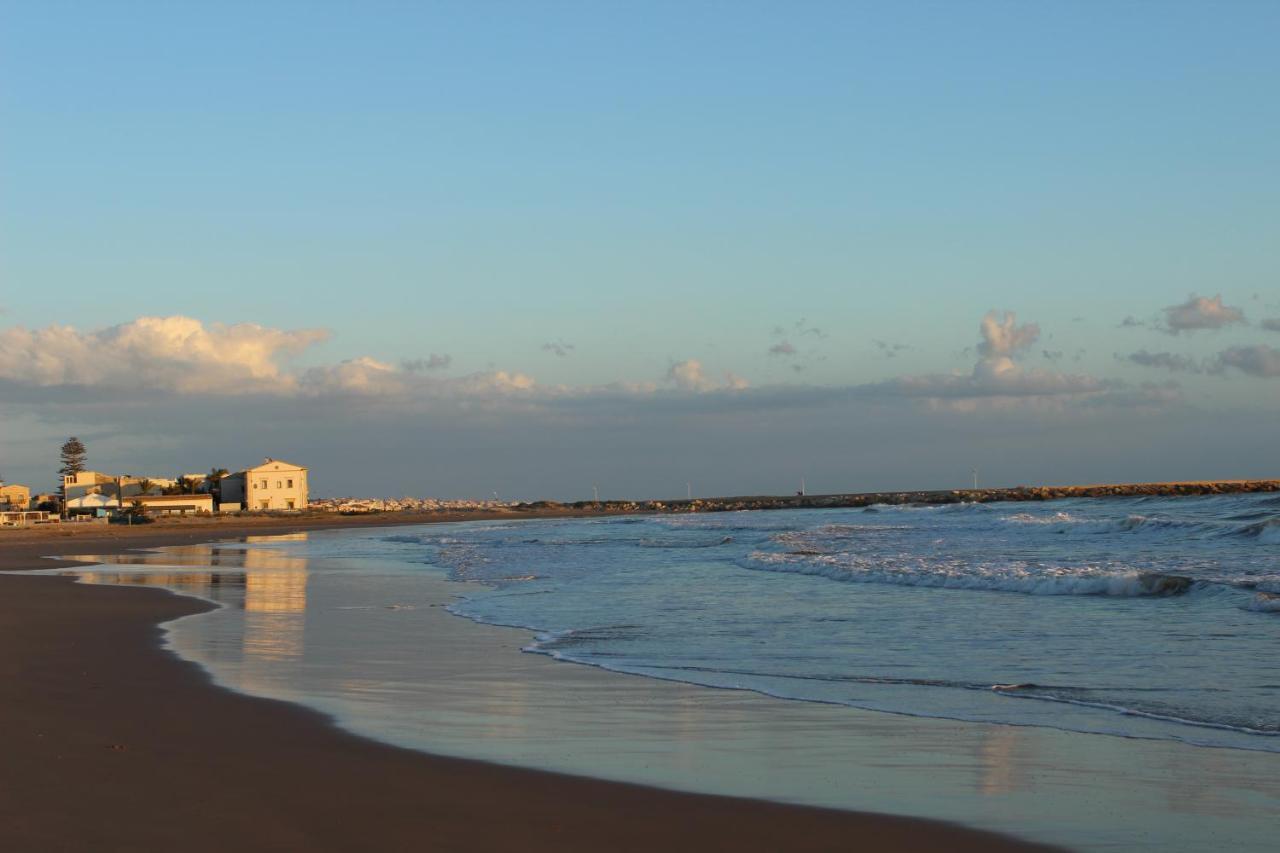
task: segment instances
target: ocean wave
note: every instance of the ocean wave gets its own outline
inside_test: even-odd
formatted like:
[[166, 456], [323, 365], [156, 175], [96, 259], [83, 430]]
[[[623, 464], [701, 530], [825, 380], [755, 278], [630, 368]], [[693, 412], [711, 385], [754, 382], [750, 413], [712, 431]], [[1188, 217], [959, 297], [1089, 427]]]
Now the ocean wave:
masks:
[[1001, 517], [999, 521], [1005, 525], [1033, 527], [1055, 533], [1076, 532], [1098, 534], [1137, 534], [1159, 536], [1172, 533], [1188, 538], [1233, 537], [1253, 537], [1265, 542], [1280, 541], [1280, 517], [1272, 513], [1250, 514], [1247, 518], [1218, 520], [1196, 520], [1134, 514], [1121, 518], [1089, 518], [1062, 511], [1047, 516], [1030, 513], [1017, 513]]
[[964, 514], [971, 513], [984, 514], [993, 512], [993, 507], [989, 504], [977, 502], [961, 501], [956, 503], [938, 504], [898, 504], [882, 503], [870, 504], [862, 510], [866, 513], [927, 513]]
[[775, 533], [769, 537], [772, 541], [793, 551], [800, 550], [824, 553], [841, 550], [840, 544], [882, 536], [910, 532], [913, 528], [903, 525], [867, 524], [837, 524], [824, 525], [811, 529], [790, 529]]
[[1137, 571], [1120, 573], [1097, 570], [1036, 570], [1021, 566], [967, 568], [951, 565], [905, 565], [859, 558], [854, 555], [798, 554], [756, 551], [738, 563], [741, 567], [754, 570], [824, 577], [835, 581], [949, 589], [1009, 592], [1037, 595], [1062, 595], [1136, 597], [1161, 597], [1185, 594], [1203, 583], [1182, 575]]
[[1270, 723], [1259, 723], [1253, 720], [1223, 720], [1197, 716], [1184, 711], [1174, 714], [1175, 709], [1156, 706], [1140, 707], [1135, 703], [1126, 704], [1092, 697], [1093, 691], [1068, 688], [1048, 688], [1033, 684], [1017, 684], [1013, 685], [993, 685], [992, 690], [999, 695], [1015, 698], [1052, 702], [1114, 712], [1129, 716], [1196, 727], [1238, 732], [1251, 735], [1280, 736], [1280, 724]]
[[1245, 526], [1239, 531], [1240, 535], [1254, 538], [1263, 543], [1280, 543], [1280, 517], [1272, 517], [1265, 520], [1251, 523]]
[[727, 535], [708, 539], [692, 539], [688, 540], [672, 539], [642, 538], [638, 543], [639, 547], [645, 548], [668, 549], [692, 549], [717, 547], [730, 544], [734, 541], [732, 536]]

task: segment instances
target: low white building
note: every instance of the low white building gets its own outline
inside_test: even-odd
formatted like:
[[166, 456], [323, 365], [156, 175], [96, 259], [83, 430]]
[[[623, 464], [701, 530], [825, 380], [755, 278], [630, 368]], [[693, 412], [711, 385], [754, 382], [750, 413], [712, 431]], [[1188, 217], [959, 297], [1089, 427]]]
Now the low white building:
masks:
[[126, 495], [122, 502], [113, 494], [94, 493], [67, 500], [66, 505], [67, 512], [71, 514], [98, 514], [102, 511], [111, 514], [118, 512], [141, 511], [147, 514], [208, 514], [214, 511], [214, 503], [212, 495], [206, 493], [169, 495], [151, 494]]
[[267, 458], [262, 464], [223, 477], [220, 483], [220, 509], [243, 508], [251, 511], [274, 510], [301, 510], [307, 508], [309, 499], [308, 480], [308, 469], [282, 460]]
[[205, 493], [195, 494], [159, 495], [140, 495], [125, 499], [127, 508], [139, 509], [149, 515], [159, 514], [164, 515], [211, 514], [215, 509], [212, 495]]
[[[95, 512], [99, 510], [116, 510], [121, 508], [121, 504], [114, 494], [96, 493], [82, 494], [78, 497], [68, 498], [65, 505], [67, 513], [82, 513]], [[128, 506], [127, 502], [124, 506]]]

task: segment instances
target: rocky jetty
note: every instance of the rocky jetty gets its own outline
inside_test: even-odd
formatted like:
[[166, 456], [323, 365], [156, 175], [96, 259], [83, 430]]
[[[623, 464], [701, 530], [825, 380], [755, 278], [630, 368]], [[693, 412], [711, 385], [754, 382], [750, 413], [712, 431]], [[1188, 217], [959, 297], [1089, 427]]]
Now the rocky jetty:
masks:
[[562, 504], [549, 501], [521, 504], [512, 507], [514, 511], [557, 509], [579, 513], [682, 513], [777, 509], [867, 507], [877, 505], [931, 505], [1020, 501], [1045, 501], [1072, 498], [1108, 498], [1150, 496], [1161, 497], [1272, 492], [1280, 492], [1280, 480], [1235, 480], [1231, 481], [1210, 481], [1060, 486], [1021, 486], [1010, 488], [966, 489], [940, 491], [915, 491], [783, 496], [751, 496], [685, 499], [662, 501], [583, 501]]

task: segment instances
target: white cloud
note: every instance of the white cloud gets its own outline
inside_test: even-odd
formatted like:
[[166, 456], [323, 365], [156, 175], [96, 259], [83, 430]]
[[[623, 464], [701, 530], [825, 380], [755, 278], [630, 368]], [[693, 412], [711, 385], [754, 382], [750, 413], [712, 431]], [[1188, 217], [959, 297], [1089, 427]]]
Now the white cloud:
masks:
[[690, 359], [672, 364], [666, 375], [666, 381], [680, 391], [693, 392], [707, 392], [723, 390], [743, 390], [749, 387], [749, 383], [744, 379], [730, 372], [725, 372], [722, 381], [718, 381], [706, 375], [702, 365], [697, 359]]
[[1111, 386], [1096, 378], [1038, 369], [1027, 369], [1016, 362], [1015, 357], [1033, 345], [1041, 333], [1037, 324], [1018, 325], [1014, 312], [999, 313], [992, 311], [983, 316], [979, 330], [982, 339], [977, 348], [982, 357], [968, 374], [959, 373], [904, 376], [858, 388], [859, 392], [874, 396], [913, 397], [954, 408], [973, 409], [980, 400], [996, 406], [1035, 401], [1042, 403], [1047, 400], [1075, 398], [1106, 392]]
[[1177, 334], [1184, 331], [1219, 329], [1225, 326], [1244, 322], [1244, 314], [1240, 309], [1224, 305], [1221, 294], [1211, 298], [1199, 297], [1192, 294], [1185, 303], [1164, 308], [1166, 329], [1170, 334]]
[[333, 395], [437, 397], [441, 396], [474, 397], [522, 393], [535, 388], [534, 379], [522, 373], [495, 370], [449, 379], [427, 377], [422, 373], [447, 367], [453, 359], [444, 354], [394, 365], [366, 356], [302, 370], [292, 370], [287, 362], [307, 348], [330, 337], [326, 330], [282, 330], [249, 323], [230, 325], [204, 323], [186, 316], [141, 318], [101, 330], [83, 332], [71, 327], [55, 325], [32, 331], [21, 326], [0, 330], [0, 378], [34, 394], [41, 388], [46, 395], [93, 389], [116, 393], [162, 391], [182, 395], [230, 396], [235, 395], [318, 396]]
[[979, 354], [989, 357], [1010, 357], [1032, 346], [1039, 337], [1040, 333], [1039, 325], [1033, 323], [1017, 326], [1015, 313], [1007, 311], [1001, 317], [996, 311], [989, 311], [983, 318], [980, 325], [980, 333], [983, 339], [978, 348]]
[[209, 324], [183, 316], [165, 317], [145, 317], [101, 330], [82, 332], [70, 326], [55, 325], [33, 330], [18, 326], [0, 330], [0, 379], [38, 387], [74, 385], [134, 389], [153, 389], [183, 393], [292, 393], [297, 379], [283, 367], [286, 360], [330, 336], [328, 331], [317, 329], [287, 331], [246, 323], [230, 325]]
[[496, 397], [531, 392], [537, 387], [533, 378], [522, 373], [503, 371], [487, 371], [454, 378], [436, 378], [423, 376], [414, 371], [406, 371], [368, 357], [346, 360], [336, 365], [311, 368], [303, 373], [299, 382], [300, 392], [308, 396], [352, 395], [372, 397], [416, 399], [449, 397], [460, 398]]

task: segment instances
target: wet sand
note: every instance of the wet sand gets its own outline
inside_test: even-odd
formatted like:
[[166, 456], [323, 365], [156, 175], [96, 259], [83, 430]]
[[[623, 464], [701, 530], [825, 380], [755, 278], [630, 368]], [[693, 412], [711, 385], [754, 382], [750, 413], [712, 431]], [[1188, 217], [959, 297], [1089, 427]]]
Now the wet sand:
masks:
[[[209, 605], [159, 590], [79, 585], [66, 578], [0, 575], [0, 734], [5, 742], [0, 767], [0, 845], [10, 850], [352, 850], [943, 850], [1045, 849], [1013, 839], [939, 822], [679, 792], [424, 754], [348, 735], [321, 715], [291, 704], [249, 697], [214, 686], [204, 670], [162, 649], [160, 623], [205, 610]], [[102, 553], [318, 527], [356, 526], [290, 520], [277, 524], [157, 525], [69, 534], [0, 532], [0, 570], [50, 567], [47, 554]]]

